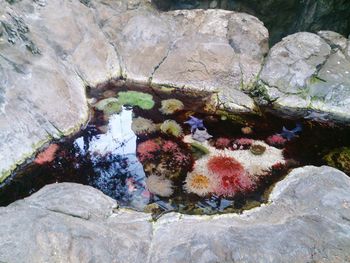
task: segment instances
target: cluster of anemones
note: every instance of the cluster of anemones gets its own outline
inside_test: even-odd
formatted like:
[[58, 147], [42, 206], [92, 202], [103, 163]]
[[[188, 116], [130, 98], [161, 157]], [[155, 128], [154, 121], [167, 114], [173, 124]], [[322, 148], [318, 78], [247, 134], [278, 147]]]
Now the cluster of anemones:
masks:
[[189, 149], [182, 147], [174, 141], [165, 139], [158, 137], [158, 138], [146, 140], [137, 146], [137, 154], [139, 159], [143, 165], [146, 172], [149, 175], [146, 181], [147, 187], [150, 192], [164, 197], [169, 196], [173, 193], [173, 181], [177, 181], [185, 169], [192, 166], [192, 157]]
[[197, 161], [193, 172], [188, 173], [185, 183], [184, 188], [187, 192], [196, 194], [200, 196], [205, 196], [212, 193], [222, 196], [232, 197], [238, 193], [246, 193], [254, 190], [255, 184], [251, 177], [245, 170], [242, 164], [232, 157], [222, 154], [209, 156]]

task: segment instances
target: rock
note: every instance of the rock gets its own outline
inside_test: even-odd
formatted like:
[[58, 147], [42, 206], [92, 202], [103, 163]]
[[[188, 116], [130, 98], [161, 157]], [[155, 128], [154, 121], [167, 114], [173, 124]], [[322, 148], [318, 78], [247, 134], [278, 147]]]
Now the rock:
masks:
[[[116, 206], [116, 202], [92, 187], [64, 183], [47, 186], [30, 198], [13, 204], [6, 208], [0, 208], [0, 216], [4, 220], [0, 222], [4, 239], [0, 251], [0, 261], [5, 262], [143, 262], [149, 249], [152, 228], [147, 214], [124, 211], [113, 212]], [[16, 232], [15, 228], [22, 233]]]
[[350, 59], [345, 55], [346, 41], [348, 40], [333, 32], [320, 32], [321, 37], [315, 34], [302, 32], [292, 35], [285, 38], [271, 49], [268, 56], [260, 76], [260, 86], [255, 88], [262, 91], [261, 101], [266, 100], [272, 104], [275, 111], [295, 117], [304, 117], [318, 120], [318, 116], [322, 116], [323, 121], [350, 122]]
[[256, 78], [262, 66], [262, 58], [267, 52], [268, 48], [267, 44], [268, 32], [261, 22], [252, 16], [225, 11], [201, 10], [168, 12], [160, 14], [148, 8], [128, 11], [119, 16], [112, 17], [104, 24], [103, 29], [117, 48], [122, 62], [122, 74], [125, 78], [142, 83], [150, 83], [155, 86], [169, 86], [196, 92], [213, 92], [218, 93], [219, 99], [227, 110], [234, 112], [254, 113], [256, 109], [253, 100], [241, 91], [255, 84]]
[[270, 43], [274, 44], [279, 41], [284, 37], [295, 32], [306, 31], [315, 32], [326, 29], [338, 32], [347, 36], [350, 32], [350, 2], [346, 0], [313, 1], [285, 0], [272, 0], [268, 1], [252, 0], [223, 0], [219, 1], [197, 0], [153, 0], [152, 2], [162, 10], [186, 9], [201, 8], [219, 8], [248, 13], [257, 17], [264, 22], [265, 26], [269, 29], [270, 35]]
[[0, 208], [0, 262], [175, 262], [307, 262], [311, 261], [324, 262], [347, 262], [350, 257], [349, 247], [350, 243], [349, 231], [350, 209], [350, 179], [340, 171], [329, 167], [309, 167], [294, 169], [285, 179], [276, 185], [270, 197], [269, 203], [240, 214], [231, 214], [211, 216], [192, 216], [175, 213], [164, 214], [157, 222], [151, 222], [150, 214], [117, 208], [116, 202], [92, 187], [69, 183], [53, 184], [45, 187], [30, 197], [16, 202], [7, 207]]

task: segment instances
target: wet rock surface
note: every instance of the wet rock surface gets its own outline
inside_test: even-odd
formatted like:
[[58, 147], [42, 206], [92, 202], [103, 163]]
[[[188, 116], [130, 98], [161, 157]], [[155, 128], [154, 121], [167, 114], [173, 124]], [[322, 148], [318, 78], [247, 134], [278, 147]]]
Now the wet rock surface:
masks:
[[260, 83], [255, 89], [260, 95], [261, 101], [265, 100], [272, 104], [274, 110], [287, 115], [297, 116], [319, 121], [326, 121], [328, 120], [350, 122], [349, 108], [350, 92], [350, 61], [347, 52], [349, 41], [340, 35], [333, 32], [321, 31], [318, 35], [304, 32], [291, 35], [285, 38], [280, 42], [271, 48], [260, 76]]
[[348, 193], [350, 189], [350, 180], [344, 173], [329, 167], [309, 167], [294, 169], [285, 179], [276, 185], [271, 195], [269, 204], [251, 210], [239, 215], [235, 214], [209, 217], [189, 216], [172, 213], [164, 215], [156, 222], [151, 222], [149, 214], [141, 213], [117, 208], [116, 202], [95, 189], [87, 186], [67, 183], [49, 185], [30, 197], [0, 209], [0, 261], [7, 262], [176, 262], [297, 262], [347, 262], [350, 258], [349, 250], [350, 244], [349, 230], [350, 200]]

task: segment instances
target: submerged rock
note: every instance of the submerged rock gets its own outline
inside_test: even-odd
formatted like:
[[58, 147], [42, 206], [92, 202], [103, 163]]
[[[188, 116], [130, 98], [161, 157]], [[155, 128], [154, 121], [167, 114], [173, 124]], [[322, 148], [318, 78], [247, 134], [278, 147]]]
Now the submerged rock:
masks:
[[170, 213], [163, 215], [157, 222], [152, 222], [150, 214], [117, 208], [117, 203], [92, 187], [69, 183], [54, 184], [47, 186], [27, 199], [18, 201], [7, 207], [0, 208], [0, 249], [0, 262], [87, 262], [91, 261], [100, 262], [235, 262], [307, 262], [311, 260], [322, 262], [347, 262], [350, 257], [350, 242], [348, 221], [350, 217], [350, 179], [344, 173], [329, 167], [314, 167], [310, 166], [293, 170], [285, 179], [277, 184], [271, 194], [269, 204], [247, 211], [242, 214], [232, 214], [212, 216], [193, 216]]

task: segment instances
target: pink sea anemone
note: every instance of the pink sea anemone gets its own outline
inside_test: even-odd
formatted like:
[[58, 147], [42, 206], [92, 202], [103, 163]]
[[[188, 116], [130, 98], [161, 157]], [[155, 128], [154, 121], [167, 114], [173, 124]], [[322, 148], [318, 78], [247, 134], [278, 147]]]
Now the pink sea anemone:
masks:
[[154, 154], [161, 149], [158, 143], [153, 140], [148, 140], [141, 143], [137, 146], [137, 151], [140, 161], [143, 162], [149, 159], [150, 159], [154, 158]]
[[266, 140], [266, 141], [269, 145], [276, 146], [283, 146], [287, 141], [287, 139], [286, 139], [282, 136], [278, 134], [274, 134], [276, 135], [269, 136]]
[[229, 138], [223, 137], [219, 137], [221, 138], [218, 138], [215, 142], [214, 146], [219, 149], [224, 149], [229, 147], [230, 145], [231, 140]]
[[51, 162], [54, 160], [56, 153], [59, 148], [60, 147], [56, 144], [52, 144], [42, 152], [38, 154], [34, 161], [34, 163], [39, 164], [37, 165], [42, 165], [42, 164]]
[[246, 149], [250, 147], [254, 142], [254, 140], [249, 138], [238, 138], [240, 139], [236, 139], [233, 143], [233, 147], [235, 148], [242, 149]]

